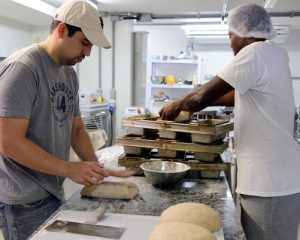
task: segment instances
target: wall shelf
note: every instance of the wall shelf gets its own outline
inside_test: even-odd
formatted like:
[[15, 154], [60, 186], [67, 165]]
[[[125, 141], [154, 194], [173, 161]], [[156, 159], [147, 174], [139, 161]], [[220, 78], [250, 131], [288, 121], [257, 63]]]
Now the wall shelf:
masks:
[[201, 57], [198, 56], [198, 60], [190, 59], [175, 59], [177, 60], [170, 59], [166, 60], [154, 59], [149, 59], [147, 66], [147, 72], [146, 103], [146, 107], [153, 113], [158, 113], [161, 108], [161, 104], [166, 102], [160, 102], [159, 104], [153, 99], [160, 98], [164, 98], [172, 100], [177, 99], [183, 96], [193, 89], [194, 89], [194, 85], [180, 84], [169, 85], [165, 84], [153, 84], [151, 81], [151, 76], [165, 76], [174, 75], [176, 81], [181, 80], [181, 82], [189, 81], [195, 84], [200, 84], [201, 68], [202, 62]]
[[200, 60], [181, 59], [171, 60], [173, 59], [167, 60], [158, 60], [154, 59], [150, 61], [153, 63], [168, 64], [199, 64], [200, 62]]
[[156, 88], [163, 88], [178, 89], [192, 89], [194, 88], [193, 85], [179, 84], [181, 85], [177, 84], [173, 85], [161, 84], [151, 84], [151, 86], [149, 87]]

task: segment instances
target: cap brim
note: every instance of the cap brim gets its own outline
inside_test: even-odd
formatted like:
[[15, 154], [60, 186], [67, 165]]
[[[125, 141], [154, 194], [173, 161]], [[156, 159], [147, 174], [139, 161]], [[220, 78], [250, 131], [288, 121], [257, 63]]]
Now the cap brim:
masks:
[[95, 45], [99, 47], [100, 47], [108, 49], [112, 47], [111, 46], [109, 42], [106, 38], [102, 32], [89, 30], [83, 29], [82, 30], [83, 32], [89, 41]]

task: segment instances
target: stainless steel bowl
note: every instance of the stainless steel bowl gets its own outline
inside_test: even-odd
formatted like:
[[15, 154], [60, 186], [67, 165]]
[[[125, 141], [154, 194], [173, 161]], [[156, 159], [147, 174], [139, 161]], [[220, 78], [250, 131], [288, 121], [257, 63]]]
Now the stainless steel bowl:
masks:
[[161, 187], [165, 187], [176, 184], [177, 183], [182, 179], [183, 179], [190, 167], [189, 165], [182, 163], [166, 161], [154, 161], [152, 162], [147, 162], [140, 165], [140, 167], [144, 172], [144, 174], [147, 180], [152, 183], [153, 186]]
[[160, 84], [164, 83], [165, 79], [165, 76], [151, 76], [151, 82], [154, 84]]

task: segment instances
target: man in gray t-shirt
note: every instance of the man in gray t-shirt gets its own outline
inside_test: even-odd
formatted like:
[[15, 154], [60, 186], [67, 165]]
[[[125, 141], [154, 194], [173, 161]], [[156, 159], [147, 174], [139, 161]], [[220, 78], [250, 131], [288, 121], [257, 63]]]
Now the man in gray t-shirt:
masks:
[[[7, 58], [0, 64], [0, 198], [0, 227], [6, 239], [25, 239], [51, 215], [60, 205], [64, 198], [62, 187], [63, 179], [68, 178], [77, 183], [84, 185], [91, 185], [108, 176], [127, 177], [133, 174], [129, 171], [113, 172], [103, 168], [98, 162], [87, 132], [84, 126], [80, 115], [78, 93], [79, 84], [72, 66], [81, 61], [90, 54], [93, 44], [109, 49], [110, 45], [103, 34], [103, 22], [97, 10], [84, 0], [75, 0], [64, 3], [58, 10], [52, 22], [50, 34], [45, 41], [20, 50]], [[82, 161], [78, 163], [67, 162], [71, 145]]]

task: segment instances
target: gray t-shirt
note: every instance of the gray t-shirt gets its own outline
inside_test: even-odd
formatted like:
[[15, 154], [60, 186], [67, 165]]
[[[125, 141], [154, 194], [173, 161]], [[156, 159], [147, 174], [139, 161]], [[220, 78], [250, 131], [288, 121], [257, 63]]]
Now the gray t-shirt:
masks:
[[[50, 154], [62, 159], [68, 160], [71, 142], [71, 134], [73, 119], [75, 115], [80, 115], [78, 96], [78, 90], [79, 86], [75, 71], [72, 67], [59, 65], [55, 63], [43, 49], [38, 45], [32, 45], [13, 54], [0, 63], [0, 117], [6, 117], [24, 119], [29, 119], [29, 125], [26, 137], [35, 143]], [[64, 178], [42, 173], [28, 168], [7, 157], [0, 155], [0, 201], [9, 204], [19, 204], [33, 202], [48, 196], [51, 194], [63, 201], [63, 194], [62, 185]]]

